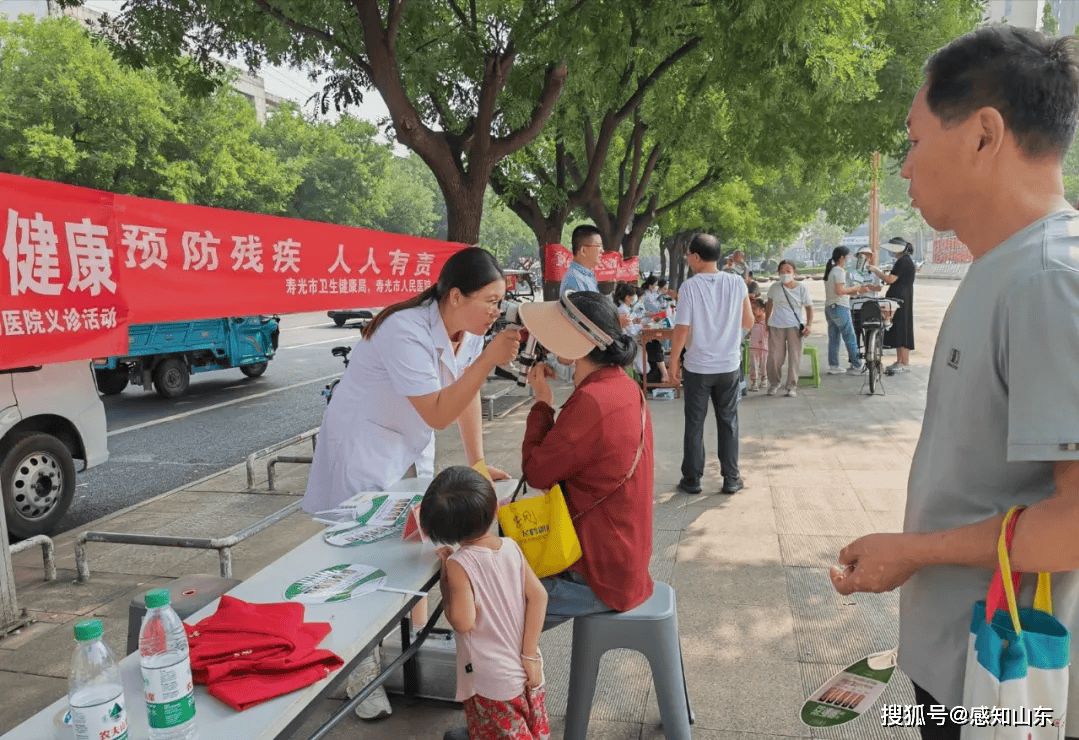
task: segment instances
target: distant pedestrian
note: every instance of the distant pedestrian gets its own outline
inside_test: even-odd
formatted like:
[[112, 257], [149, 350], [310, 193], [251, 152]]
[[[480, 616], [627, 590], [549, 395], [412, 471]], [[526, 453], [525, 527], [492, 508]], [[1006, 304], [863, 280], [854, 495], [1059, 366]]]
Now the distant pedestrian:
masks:
[[754, 317], [754, 324], [750, 331], [749, 343], [750, 379], [748, 390], [755, 392], [767, 386], [768, 332], [766, 321], [766, 315], [765, 302], [760, 299], [753, 299], [752, 305]]
[[844, 372], [839, 363], [840, 341], [846, 344], [849, 365], [847, 370], [848, 374], [861, 374], [862, 364], [858, 356], [857, 340], [851, 318], [850, 296], [863, 294], [869, 291], [867, 286], [848, 287], [845, 268], [850, 252], [849, 247], [839, 246], [834, 249], [825, 269], [824, 276], [826, 297], [825, 302], [825, 315], [828, 328], [828, 374], [839, 374]]
[[893, 317], [892, 327], [884, 334], [884, 346], [897, 349], [897, 361], [886, 369], [889, 375], [909, 371], [909, 353], [915, 348], [913, 314], [913, 291], [916, 274], [916, 268], [912, 259], [913, 245], [901, 237], [893, 237], [883, 248], [899, 255], [891, 269], [890, 274], [885, 274], [872, 264], [867, 268], [889, 286], [884, 297], [899, 299], [900, 304]]
[[[739, 277], [719, 270], [719, 240], [708, 234], [697, 234], [689, 244], [685, 260], [694, 275], [681, 285], [672, 341], [670, 379], [675, 383], [684, 375], [684, 394], [685, 428], [682, 439], [682, 479], [678, 484], [678, 490], [693, 494], [701, 492], [701, 478], [704, 474], [704, 426], [710, 400], [716, 416], [716, 428], [719, 434], [719, 464], [723, 479], [723, 493], [736, 493], [744, 486], [738, 467], [738, 399], [740, 395], [742, 340], [745, 330], [753, 327], [753, 311], [750, 307], [745, 281]], [[682, 347], [686, 349], [685, 370], [682, 374]]]
[[779, 390], [783, 373], [783, 364], [787, 363], [787, 378], [785, 384], [787, 396], [798, 396], [798, 377], [802, 364], [802, 340], [809, 336], [810, 328], [813, 324], [813, 301], [805, 284], [796, 281], [794, 263], [784, 259], [779, 265], [779, 281], [768, 288], [768, 301], [765, 311], [768, 317], [768, 396], [774, 396]]

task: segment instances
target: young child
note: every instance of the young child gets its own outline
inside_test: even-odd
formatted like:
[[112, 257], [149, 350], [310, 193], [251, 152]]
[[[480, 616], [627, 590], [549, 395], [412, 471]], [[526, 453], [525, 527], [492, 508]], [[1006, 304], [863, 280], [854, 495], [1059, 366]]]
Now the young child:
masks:
[[497, 511], [497, 498], [490, 480], [471, 468], [453, 465], [436, 476], [425, 493], [420, 507], [420, 524], [427, 536], [437, 544], [461, 546], [456, 552], [446, 545], [437, 551], [442, 562], [441, 589], [447, 619], [457, 634], [457, 701], [463, 701], [470, 740], [549, 740], [550, 729], [546, 710], [542, 661], [538, 645], [547, 606], [547, 593], [513, 540], [488, 533]]
[[756, 392], [767, 382], [766, 370], [768, 354], [768, 331], [765, 321], [765, 303], [759, 299], [755, 299], [752, 305], [755, 322], [750, 332], [750, 382], [748, 390]]

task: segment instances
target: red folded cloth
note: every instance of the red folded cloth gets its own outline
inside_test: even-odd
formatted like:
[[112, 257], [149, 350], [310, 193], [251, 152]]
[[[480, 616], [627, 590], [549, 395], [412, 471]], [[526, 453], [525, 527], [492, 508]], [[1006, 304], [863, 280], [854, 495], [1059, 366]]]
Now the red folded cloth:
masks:
[[193, 626], [185, 625], [188, 636], [192, 671], [195, 683], [207, 686], [208, 693], [237, 710], [242, 710], [319, 681], [344, 664], [343, 660], [333, 652], [315, 647], [331, 630], [329, 623], [304, 623], [304, 605], [295, 603], [252, 604], [223, 594], [216, 612]]

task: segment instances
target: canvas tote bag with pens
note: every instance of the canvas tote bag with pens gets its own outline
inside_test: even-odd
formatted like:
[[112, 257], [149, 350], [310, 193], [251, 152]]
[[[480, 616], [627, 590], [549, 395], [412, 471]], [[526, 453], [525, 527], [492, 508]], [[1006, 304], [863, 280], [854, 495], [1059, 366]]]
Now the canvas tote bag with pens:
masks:
[[[1014, 507], [1005, 515], [998, 543], [998, 566], [985, 601], [975, 604], [971, 625], [962, 705], [971, 713], [971, 720], [962, 726], [960, 740], [1064, 740], [1069, 683], [1070, 631], [1053, 615], [1049, 573], [1039, 573], [1037, 593], [1033, 608], [1018, 608], [1016, 600], [1021, 574], [1012, 572], [1009, 552], [1016, 521], [1023, 507]], [[1012, 720], [1007, 724], [974, 722], [974, 711], [982, 707], [1005, 709]]]

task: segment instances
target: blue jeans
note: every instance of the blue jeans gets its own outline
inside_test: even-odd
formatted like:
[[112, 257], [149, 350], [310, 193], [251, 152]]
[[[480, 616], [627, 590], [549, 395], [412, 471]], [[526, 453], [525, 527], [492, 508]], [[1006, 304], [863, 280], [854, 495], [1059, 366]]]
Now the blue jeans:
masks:
[[858, 356], [857, 342], [852, 322], [850, 308], [836, 305], [828, 305], [825, 309], [825, 314], [828, 327], [828, 362], [830, 367], [839, 367], [839, 345], [841, 340], [845, 343], [849, 361], [851, 367], [857, 368], [861, 366]]
[[544, 632], [575, 617], [611, 611], [613, 610], [601, 601], [581, 575], [574, 571], [569, 570], [562, 573], [539, 579], [548, 594], [547, 610], [543, 626]]

